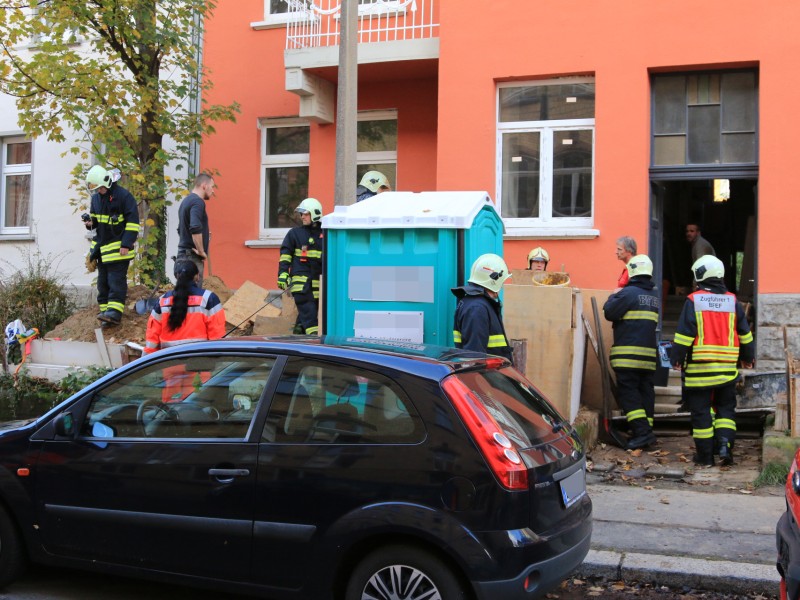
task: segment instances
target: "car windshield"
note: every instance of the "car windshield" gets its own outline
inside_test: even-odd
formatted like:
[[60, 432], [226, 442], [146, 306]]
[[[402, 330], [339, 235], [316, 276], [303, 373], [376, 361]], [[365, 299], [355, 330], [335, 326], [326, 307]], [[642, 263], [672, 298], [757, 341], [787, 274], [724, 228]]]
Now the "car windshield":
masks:
[[491, 370], [469, 371], [454, 375], [466, 385], [484, 405], [495, 420], [518, 447], [529, 448], [552, 439], [559, 429], [564, 420], [533, 385], [516, 371], [510, 368]]

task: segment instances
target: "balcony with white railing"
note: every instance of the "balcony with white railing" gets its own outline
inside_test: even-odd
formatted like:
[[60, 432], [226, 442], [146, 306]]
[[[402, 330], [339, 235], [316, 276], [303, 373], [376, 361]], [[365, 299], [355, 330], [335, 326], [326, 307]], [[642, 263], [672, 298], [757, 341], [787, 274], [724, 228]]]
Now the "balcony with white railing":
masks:
[[[439, 26], [435, 0], [357, 0], [358, 12], [358, 63], [365, 63], [438, 59]], [[340, 42], [341, 0], [287, 0], [288, 6], [286, 48], [286, 66], [305, 68], [332, 66], [338, 64], [338, 46]]]
[[[439, 52], [439, 26], [435, 0], [357, 0], [358, 13], [357, 60], [359, 65], [358, 78], [362, 83], [390, 79], [423, 79], [437, 76]], [[321, 123], [332, 123], [334, 119], [335, 86], [338, 71], [342, 0], [286, 0], [288, 6], [286, 48], [284, 54], [286, 90], [300, 95], [300, 115]], [[391, 69], [382, 68], [384, 63], [391, 63]]]

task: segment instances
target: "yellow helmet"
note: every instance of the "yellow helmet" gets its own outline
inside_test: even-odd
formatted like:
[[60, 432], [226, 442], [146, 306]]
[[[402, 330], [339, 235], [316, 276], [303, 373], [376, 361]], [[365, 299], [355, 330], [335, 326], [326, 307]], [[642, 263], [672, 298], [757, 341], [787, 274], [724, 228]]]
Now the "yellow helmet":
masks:
[[378, 193], [379, 189], [383, 187], [387, 188], [391, 188], [388, 178], [382, 173], [378, 171], [367, 171], [362, 178], [359, 185], [363, 186], [373, 192]]
[[715, 256], [711, 255], [704, 255], [695, 261], [691, 268], [695, 281], [700, 282], [712, 278], [724, 278], [725, 269], [722, 261]]
[[100, 165], [96, 165], [91, 167], [87, 174], [86, 180], [86, 184], [89, 191], [94, 191], [100, 187], [110, 187], [113, 181], [112, 180], [111, 173], [101, 166]]
[[531, 268], [531, 263], [534, 261], [542, 261], [549, 264], [549, 255], [545, 249], [540, 246], [532, 249], [528, 255], [529, 268]]
[[495, 254], [485, 254], [477, 258], [471, 269], [471, 274], [468, 281], [489, 289], [495, 292], [499, 292], [506, 280], [511, 276], [506, 264], [502, 258]]
[[651, 259], [646, 255], [640, 254], [630, 258], [626, 266], [629, 277], [641, 275], [653, 276], [653, 265]]
[[311, 215], [312, 222], [320, 222], [322, 215], [322, 207], [320, 202], [314, 198], [306, 198], [299, 204], [295, 210], [295, 212], [304, 213], [310, 213]]

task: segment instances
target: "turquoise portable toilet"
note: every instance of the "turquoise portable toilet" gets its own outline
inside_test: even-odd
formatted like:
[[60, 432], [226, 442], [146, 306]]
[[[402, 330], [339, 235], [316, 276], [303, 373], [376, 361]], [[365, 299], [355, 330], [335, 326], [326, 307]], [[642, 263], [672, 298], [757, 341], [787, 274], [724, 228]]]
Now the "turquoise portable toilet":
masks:
[[325, 240], [325, 276], [323, 280], [323, 333], [336, 336], [385, 339], [420, 344], [453, 345], [452, 332], [456, 300], [450, 289], [466, 282], [472, 262], [484, 253], [502, 254], [504, 226], [487, 192], [467, 191], [463, 192], [385, 192], [353, 205], [336, 207], [333, 213], [322, 217]]

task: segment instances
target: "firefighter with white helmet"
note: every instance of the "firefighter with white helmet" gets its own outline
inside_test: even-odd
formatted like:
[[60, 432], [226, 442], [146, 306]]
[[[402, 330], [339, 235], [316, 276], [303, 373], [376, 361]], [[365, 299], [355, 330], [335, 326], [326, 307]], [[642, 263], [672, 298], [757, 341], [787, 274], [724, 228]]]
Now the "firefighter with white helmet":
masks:
[[550, 260], [549, 255], [543, 247], [539, 246], [531, 250], [528, 255], [528, 270], [539, 271], [545, 271]]
[[657, 342], [656, 331], [659, 320], [660, 297], [652, 280], [653, 264], [648, 256], [641, 254], [629, 259], [626, 266], [629, 275], [628, 282], [618, 291], [610, 295], [603, 307], [605, 319], [613, 322], [613, 343], [610, 353], [611, 366], [615, 370], [619, 403], [626, 416], [631, 432], [626, 449], [644, 448], [656, 442], [653, 426], [655, 400], [654, 379], [657, 363]]
[[386, 175], [378, 171], [373, 170], [365, 173], [356, 189], [356, 203], [386, 191], [391, 191], [391, 185]]
[[733, 449], [736, 433], [735, 411], [736, 405], [735, 385], [738, 378], [737, 364], [740, 359], [745, 368], [753, 367], [754, 341], [744, 310], [734, 294], [727, 291], [724, 281], [725, 267], [720, 259], [712, 255], [703, 255], [690, 267], [698, 289], [688, 296], [679, 319], [670, 358], [673, 368], [684, 370], [683, 391], [691, 413], [692, 433], [696, 451], [693, 461], [699, 465], [714, 465], [714, 454], [718, 454], [721, 465], [730, 465], [733, 461]]
[[298, 312], [294, 333], [302, 333], [315, 336], [319, 333], [318, 316], [320, 289], [320, 277], [322, 272], [323, 236], [321, 227], [322, 209], [321, 203], [316, 198], [305, 198], [294, 211], [300, 214], [301, 225], [290, 229], [281, 245], [277, 285], [282, 290], [289, 289], [294, 299]]
[[495, 254], [483, 254], [473, 263], [467, 285], [450, 289], [458, 300], [455, 314], [453, 335], [455, 347], [501, 356], [513, 361], [512, 350], [502, 322], [502, 305], [499, 299], [499, 293], [503, 285], [510, 275], [507, 265], [501, 257]]
[[97, 262], [97, 299], [100, 311], [98, 318], [101, 322], [101, 326], [114, 326], [120, 323], [124, 309], [127, 293], [127, 272], [131, 261], [135, 255], [133, 251], [140, 227], [137, 203], [132, 194], [117, 183], [119, 172], [115, 170], [109, 171], [98, 164], [90, 168], [86, 176], [87, 189], [92, 193], [89, 213], [82, 216], [86, 228], [95, 232], [90, 248], [90, 259]]

